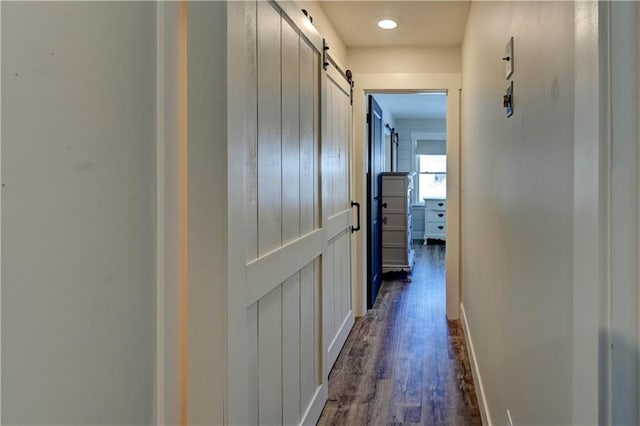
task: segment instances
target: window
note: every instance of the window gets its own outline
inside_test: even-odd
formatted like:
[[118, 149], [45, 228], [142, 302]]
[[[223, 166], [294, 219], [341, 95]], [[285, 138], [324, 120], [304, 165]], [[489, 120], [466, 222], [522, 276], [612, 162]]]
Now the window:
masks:
[[418, 191], [418, 202], [422, 203], [425, 198], [446, 198], [446, 155], [417, 155], [418, 159]]

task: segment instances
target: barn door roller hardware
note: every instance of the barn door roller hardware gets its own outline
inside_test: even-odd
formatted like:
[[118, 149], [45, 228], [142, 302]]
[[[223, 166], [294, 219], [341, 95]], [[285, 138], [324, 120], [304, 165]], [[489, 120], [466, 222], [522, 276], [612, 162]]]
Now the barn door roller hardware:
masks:
[[345, 75], [350, 86], [350, 104], [353, 105], [353, 99], [354, 85], [353, 75], [351, 70], [347, 69], [345, 73]]
[[323, 38], [323, 49], [322, 56], [323, 64], [323, 68], [326, 72], [329, 65], [329, 61], [327, 51], [328, 53], [329, 47], [327, 43], [325, 38], [324, 40]]
[[351, 70], [343, 71], [333, 58], [328, 54], [329, 47], [327, 44], [326, 39], [323, 39], [323, 50], [322, 54], [323, 68], [326, 72], [331, 64], [338, 72], [341, 75], [345, 78], [349, 84], [350, 88], [350, 100], [351, 106], [353, 103], [353, 93], [354, 85], [353, 76]]
[[307, 18], [312, 25], [313, 23], [313, 18], [306, 9], [301, 9], [302, 12]]

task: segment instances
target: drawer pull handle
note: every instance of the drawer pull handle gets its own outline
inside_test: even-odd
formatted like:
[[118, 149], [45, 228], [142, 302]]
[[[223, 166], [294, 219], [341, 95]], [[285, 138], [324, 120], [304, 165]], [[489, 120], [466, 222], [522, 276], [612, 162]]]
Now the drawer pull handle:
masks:
[[387, 208], [388, 204], [386, 202], [382, 204], [383, 209], [384, 208]]
[[438, 203], [438, 207], [439, 205], [440, 207], [444, 205], [444, 203]]
[[438, 230], [439, 228], [440, 230], [445, 228], [443, 227], [445, 226], [438, 226]]
[[437, 217], [442, 217], [445, 215], [441, 213], [437, 215], [439, 216]]
[[387, 217], [385, 217], [387, 216], [383, 217], [382, 223], [386, 225], [387, 223]]

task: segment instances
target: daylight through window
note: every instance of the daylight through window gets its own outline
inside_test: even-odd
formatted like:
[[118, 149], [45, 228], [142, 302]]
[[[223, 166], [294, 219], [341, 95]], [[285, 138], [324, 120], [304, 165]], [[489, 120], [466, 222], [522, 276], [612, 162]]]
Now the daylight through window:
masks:
[[422, 203], [425, 198], [446, 198], [446, 155], [418, 155], [419, 187], [419, 202]]

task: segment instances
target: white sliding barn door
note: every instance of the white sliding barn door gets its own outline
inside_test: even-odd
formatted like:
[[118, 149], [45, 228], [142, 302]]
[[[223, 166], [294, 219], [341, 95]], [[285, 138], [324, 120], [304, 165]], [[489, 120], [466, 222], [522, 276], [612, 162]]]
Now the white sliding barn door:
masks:
[[228, 123], [229, 198], [228, 377], [228, 409], [225, 421], [230, 424], [315, 424], [327, 399], [327, 376], [353, 324], [351, 277], [350, 145], [349, 140], [350, 113], [349, 84], [331, 67], [323, 72], [322, 39], [293, 2], [228, 2], [229, 60]]
[[[354, 321], [345, 321], [351, 311], [350, 264], [349, 158], [347, 141], [348, 103], [344, 90], [328, 79], [322, 68], [322, 39], [294, 3], [276, 2], [228, 2], [228, 103], [229, 219], [228, 356], [228, 392], [226, 424], [315, 424], [327, 399], [327, 347], [339, 349], [333, 337]], [[320, 122], [327, 112], [335, 124], [325, 128]], [[325, 99], [332, 104], [323, 109]]]
[[323, 75], [323, 135], [322, 139], [323, 189], [323, 200], [326, 228], [325, 238], [327, 243], [323, 284], [323, 322], [325, 370], [330, 371], [354, 323], [352, 296], [351, 229], [351, 219], [352, 215], [350, 193], [350, 128], [351, 108], [349, 83], [336, 70], [333, 66], [329, 65], [328, 72]]

